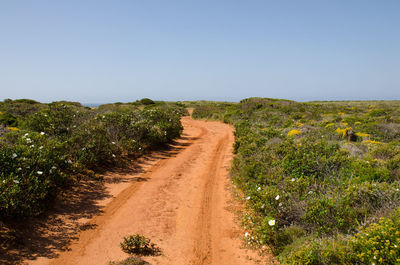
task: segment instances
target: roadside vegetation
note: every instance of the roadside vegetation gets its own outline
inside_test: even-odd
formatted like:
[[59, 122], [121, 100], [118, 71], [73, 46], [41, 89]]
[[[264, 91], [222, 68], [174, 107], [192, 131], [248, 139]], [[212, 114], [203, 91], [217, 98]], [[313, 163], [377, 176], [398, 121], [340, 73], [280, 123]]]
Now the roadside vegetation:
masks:
[[[186, 114], [186, 109], [177, 103], [155, 102], [149, 99], [126, 104], [120, 103], [103, 105], [96, 108], [83, 107], [80, 103], [70, 102], [55, 102], [48, 104], [44, 104], [31, 100], [24, 99], [20, 100], [6, 100], [0, 103], [0, 223], [10, 223], [14, 220], [38, 215], [51, 206], [59, 191], [79, 182], [83, 178], [95, 178], [98, 172], [122, 165], [124, 161], [130, 161], [151, 150], [172, 142], [175, 138], [179, 137], [183, 129], [180, 120], [181, 116]], [[1, 231], [8, 230], [3, 227]]]
[[400, 101], [352, 102], [319, 102], [301, 103], [285, 100], [250, 98], [237, 103], [195, 102], [191, 103], [194, 108], [193, 117], [203, 119], [217, 119], [235, 125], [234, 161], [232, 171], [232, 178], [237, 187], [241, 189], [249, 205], [248, 211], [242, 219], [248, 231], [244, 236], [250, 244], [261, 248], [267, 245], [277, 257], [282, 264], [400, 264]]

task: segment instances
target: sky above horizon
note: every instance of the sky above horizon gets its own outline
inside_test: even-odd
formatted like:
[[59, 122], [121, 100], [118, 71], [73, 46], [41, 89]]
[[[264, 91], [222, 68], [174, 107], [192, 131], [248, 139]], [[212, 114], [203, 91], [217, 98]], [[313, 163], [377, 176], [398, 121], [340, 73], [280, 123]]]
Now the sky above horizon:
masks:
[[320, 100], [400, 100], [400, 0], [338, 0], [332, 1], [310, 0], [275, 1], [263, 0], [212, 0], [194, 1], [186, 0], [110, 1], [97, 0], [77, 1], [5, 0], [0, 2], [0, 100], [7, 98], [29, 98], [44, 102], [63, 100], [79, 101], [86, 103], [127, 102], [146, 97], [158, 100], [212, 100], [235, 101], [252, 96], [290, 99], [299, 101]]

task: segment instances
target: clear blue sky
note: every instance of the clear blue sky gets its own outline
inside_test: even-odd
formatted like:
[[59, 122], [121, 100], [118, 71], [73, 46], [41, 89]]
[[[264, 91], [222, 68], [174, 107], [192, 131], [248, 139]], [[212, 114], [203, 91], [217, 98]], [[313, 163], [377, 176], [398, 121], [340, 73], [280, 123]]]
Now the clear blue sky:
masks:
[[198, 0], [174, 0], [78, 1], [2, 0], [0, 4], [0, 98], [31, 98], [45, 102], [62, 99], [93, 103], [131, 101], [144, 97], [162, 100], [176, 100], [205, 99], [234, 101], [253, 96], [283, 98], [298, 100], [377, 99], [400, 99], [400, 0], [273, 0]]

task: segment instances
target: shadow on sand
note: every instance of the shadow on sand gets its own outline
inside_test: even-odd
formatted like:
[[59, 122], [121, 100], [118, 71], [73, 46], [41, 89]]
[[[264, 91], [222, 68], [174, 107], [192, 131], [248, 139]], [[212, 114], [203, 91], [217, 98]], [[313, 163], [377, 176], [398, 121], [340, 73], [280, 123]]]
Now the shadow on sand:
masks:
[[78, 231], [96, 229], [96, 225], [86, 224], [85, 220], [89, 220], [95, 216], [101, 214], [103, 208], [98, 203], [103, 200], [112, 197], [107, 191], [104, 184], [109, 183], [131, 183], [147, 181], [149, 179], [136, 176], [144, 172], [144, 168], [156, 160], [164, 159], [176, 156], [181, 150], [192, 144], [195, 138], [189, 137], [183, 135], [178, 142], [172, 144], [159, 150], [154, 150], [149, 154], [142, 157], [134, 161], [130, 161], [126, 167], [114, 168], [105, 173], [100, 180], [82, 180], [68, 190], [62, 192], [56, 200], [52, 208], [39, 216], [16, 222], [4, 222], [3, 226], [0, 222], [0, 239], [6, 238], [11, 242], [11, 246], [6, 249], [0, 249], [0, 264], [21, 264], [25, 260], [34, 260], [39, 257], [56, 258], [58, 250], [67, 251], [69, 242], [77, 237]]

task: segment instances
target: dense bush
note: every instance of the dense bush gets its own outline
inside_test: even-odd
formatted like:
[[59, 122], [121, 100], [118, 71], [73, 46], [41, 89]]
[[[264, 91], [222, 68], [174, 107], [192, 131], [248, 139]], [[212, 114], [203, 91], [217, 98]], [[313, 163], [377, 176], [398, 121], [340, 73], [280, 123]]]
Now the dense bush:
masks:
[[[20, 113], [16, 116], [7, 115], [7, 121], [14, 117], [15, 123], [6, 125], [18, 125], [18, 128], [10, 126], [0, 139], [0, 219], [37, 215], [50, 205], [59, 190], [78, 180], [82, 176], [91, 176], [97, 169], [110, 167], [127, 156], [134, 157], [139, 156], [145, 152], [169, 143], [174, 139], [180, 136], [182, 129], [180, 122], [181, 112], [167, 107], [140, 110], [133, 106], [127, 106], [123, 109], [112, 106], [106, 110], [90, 109], [84, 108], [78, 103], [64, 101], [47, 104], [41, 104], [34, 101], [25, 100], [7, 101], [0, 104], [1, 113]], [[26, 105], [35, 106], [36, 112], [26, 111]]]
[[[244, 218], [244, 224], [251, 230], [252, 236], [247, 238], [251, 244], [258, 246], [268, 245], [281, 262], [287, 264], [395, 264], [400, 255], [393, 246], [400, 236], [393, 232], [392, 238], [388, 238], [390, 229], [398, 224], [397, 218], [392, 217], [392, 213], [400, 206], [399, 178], [400, 174], [400, 129], [399, 102], [331, 102], [299, 103], [291, 101], [253, 98], [244, 100], [237, 104], [224, 106], [219, 103], [200, 104], [193, 112], [193, 117], [217, 119], [234, 124], [235, 128], [234, 160], [232, 170], [232, 178], [236, 185], [244, 192], [249, 208]], [[377, 252], [372, 255], [370, 250], [375, 247]], [[380, 217], [384, 217], [384, 221], [377, 222]], [[392, 247], [385, 248], [389, 241]]]
[[135, 234], [136, 235], [131, 235], [128, 237], [124, 237], [123, 240], [120, 244], [121, 249], [126, 253], [130, 254], [141, 255], [159, 255], [160, 253], [160, 249], [153, 244], [155, 243], [151, 243], [151, 240], [143, 235]]

